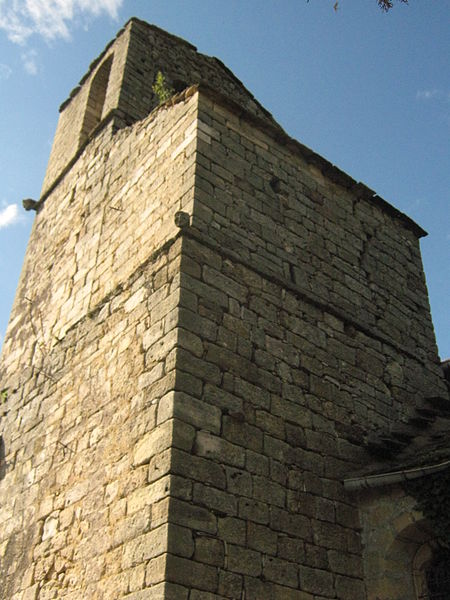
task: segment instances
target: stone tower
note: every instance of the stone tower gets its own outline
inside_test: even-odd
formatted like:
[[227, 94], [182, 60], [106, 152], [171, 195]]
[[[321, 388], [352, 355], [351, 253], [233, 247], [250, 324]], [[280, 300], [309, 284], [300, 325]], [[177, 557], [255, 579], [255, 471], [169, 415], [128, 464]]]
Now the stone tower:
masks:
[[[376, 463], [372, 453], [400, 427], [409, 427], [429, 397], [442, 398], [447, 393], [437, 355], [419, 249], [423, 229], [378, 196], [287, 135], [220, 61], [197, 53], [193, 45], [133, 18], [97, 60], [63, 105], [1, 358], [0, 483], [0, 590], [4, 600], [214, 600], [360, 600], [373, 597], [362, 544], [365, 503], [344, 488], [343, 479]], [[160, 107], [151, 87], [161, 70], [175, 94]]]

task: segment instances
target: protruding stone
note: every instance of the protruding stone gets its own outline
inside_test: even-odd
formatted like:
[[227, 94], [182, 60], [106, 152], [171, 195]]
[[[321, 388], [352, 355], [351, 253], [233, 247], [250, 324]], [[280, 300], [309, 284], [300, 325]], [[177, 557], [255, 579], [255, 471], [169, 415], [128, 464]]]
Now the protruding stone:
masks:
[[22, 200], [22, 204], [24, 209], [28, 211], [32, 210], [37, 211], [39, 206], [39, 202], [35, 200], [30, 198], [27, 198]]
[[175, 225], [181, 229], [189, 227], [190, 223], [190, 215], [187, 213], [183, 211], [179, 211], [175, 213], [174, 219]]

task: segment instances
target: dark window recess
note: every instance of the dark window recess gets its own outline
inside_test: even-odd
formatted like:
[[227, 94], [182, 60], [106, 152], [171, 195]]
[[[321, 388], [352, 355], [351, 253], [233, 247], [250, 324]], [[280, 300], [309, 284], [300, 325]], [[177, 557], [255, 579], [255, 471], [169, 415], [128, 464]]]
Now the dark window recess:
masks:
[[450, 553], [448, 552], [438, 554], [426, 571], [427, 594], [426, 599], [429, 600], [450, 600]]
[[172, 81], [174, 82], [173, 83], [172, 86], [175, 92], [178, 93], [182, 92], [182, 91], [188, 87], [188, 85], [184, 80], [176, 79]]
[[113, 57], [112, 54], [99, 68], [91, 83], [82, 127], [79, 140], [79, 146], [80, 148], [101, 121], [111, 68]]

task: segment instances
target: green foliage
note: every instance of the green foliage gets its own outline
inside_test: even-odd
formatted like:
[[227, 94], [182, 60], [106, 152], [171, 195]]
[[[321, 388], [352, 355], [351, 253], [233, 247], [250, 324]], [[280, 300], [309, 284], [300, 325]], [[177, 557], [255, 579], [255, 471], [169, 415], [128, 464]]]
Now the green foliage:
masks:
[[[394, 0], [377, 0], [378, 5], [383, 12], [387, 12], [393, 7], [394, 3]], [[339, 0], [336, 0], [336, 1], [333, 6], [333, 7], [336, 12], [339, 8]], [[407, 5], [409, 0], [396, 0]], [[306, 1], [309, 2], [309, 0]]]
[[2, 402], [5, 402], [8, 398], [8, 389], [4, 388], [6, 389], [2, 389], [0, 393], [0, 398]]
[[174, 89], [167, 85], [166, 79], [162, 72], [158, 71], [155, 81], [152, 87], [153, 92], [158, 96], [159, 102], [160, 105], [164, 103], [174, 94]]
[[[378, 2], [379, 7], [384, 11], [387, 12], [393, 5], [393, 1], [391, 0], [377, 0]], [[407, 4], [408, 2], [408, 0], [399, 0], [399, 1]]]
[[414, 497], [417, 501], [417, 507], [423, 514], [431, 524], [442, 545], [447, 548], [450, 548], [450, 468], [438, 473], [410, 481], [406, 486], [408, 493]]

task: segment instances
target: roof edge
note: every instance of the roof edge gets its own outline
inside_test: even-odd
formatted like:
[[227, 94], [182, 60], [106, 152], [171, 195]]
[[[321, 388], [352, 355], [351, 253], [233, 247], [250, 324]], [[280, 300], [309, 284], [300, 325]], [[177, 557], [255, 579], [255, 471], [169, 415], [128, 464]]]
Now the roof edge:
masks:
[[348, 478], [343, 481], [345, 489], [349, 491], [355, 491], [369, 488], [382, 487], [415, 479], [442, 471], [450, 467], [450, 459], [443, 462], [422, 467], [417, 467], [395, 471], [359, 477]]
[[188, 41], [157, 26], [134, 16], [132, 16], [124, 25], [122, 29], [124, 29], [129, 25], [134, 23], [145, 28], [150, 29], [157, 32], [175, 41], [184, 45], [197, 52], [198, 51], [197, 47]]

